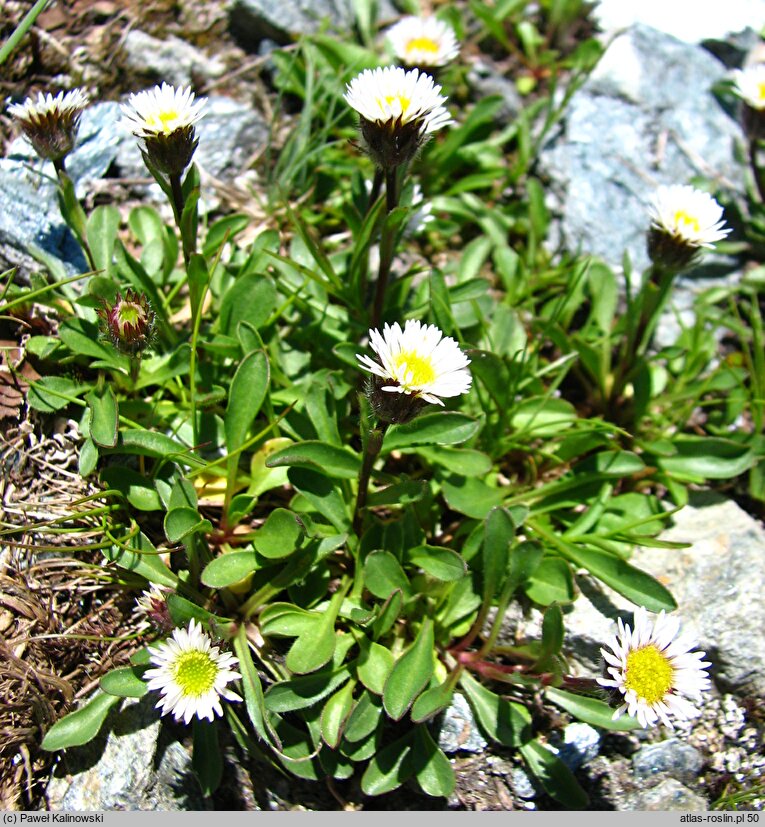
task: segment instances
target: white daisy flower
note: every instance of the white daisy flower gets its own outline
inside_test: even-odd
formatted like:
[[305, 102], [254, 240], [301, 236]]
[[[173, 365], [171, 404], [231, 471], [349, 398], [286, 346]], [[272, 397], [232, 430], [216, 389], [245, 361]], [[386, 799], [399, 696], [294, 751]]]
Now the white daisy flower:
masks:
[[722, 219], [723, 209], [712, 196], [691, 186], [672, 185], [659, 187], [652, 198], [650, 214], [654, 227], [680, 240], [689, 246], [713, 248], [714, 243], [723, 239], [730, 233], [730, 229], [722, 229], [725, 223]]
[[705, 670], [712, 664], [703, 660], [706, 652], [692, 651], [697, 643], [678, 634], [680, 625], [677, 618], [668, 617], [663, 611], [651, 622], [644, 607], [640, 607], [634, 615], [634, 632], [618, 618], [618, 632], [600, 649], [605, 661], [604, 672], [608, 677], [598, 678], [598, 684], [612, 689], [623, 696], [623, 702], [613, 714], [614, 720], [625, 713], [635, 716], [643, 727], [654, 725], [660, 721], [672, 728], [671, 716], [683, 720], [695, 717], [700, 713], [691, 701], [700, 701], [702, 692], [711, 686], [710, 680]]
[[765, 63], [758, 63], [742, 70], [736, 70], [731, 74], [734, 82], [734, 90], [739, 98], [755, 110], [765, 110]]
[[443, 105], [447, 98], [441, 94], [441, 86], [436, 84], [431, 76], [416, 69], [407, 72], [402, 67], [386, 67], [373, 70], [365, 70], [348, 84], [344, 100], [359, 113], [361, 130], [365, 148], [376, 163], [384, 168], [391, 168], [407, 162], [413, 157], [429, 135], [453, 122], [449, 113]]
[[188, 629], [175, 629], [171, 638], [154, 647], [149, 647], [150, 660], [157, 668], [147, 670], [144, 674], [149, 690], [158, 690], [162, 696], [156, 706], [162, 708], [162, 715], [172, 712], [176, 721], [183, 720], [187, 725], [194, 715], [213, 721], [216, 714], [222, 716], [221, 697], [229, 701], [241, 701], [240, 697], [225, 687], [231, 681], [242, 677], [230, 667], [238, 666], [238, 659], [229, 653], [221, 653], [198, 623], [192, 619]]
[[403, 331], [398, 323], [384, 326], [382, 335], [378, 330], [369, 330], [370, 345], [379, 358], [379, 363], [364, 355], [356, 355], [361, 367], [383, 380], [380, 390], [390, 393], [411, 395], [433, 404], [444, 405], [440, 397], [453, 397], [467, 392], [471, 385], [472, 377], [467, 367], [470, 361], [460, 349], [456, 341], [450, 337], [445, 337], [435, 325], [422, 325], [418, 320], [407, 320]]
[[38, 154], [47, 160], [58, 161], [71, 152], [73, 148], [82, 112], [88, 106], [89, 98], [81, 89], [75, 89], [68, 92], [60, 92], [56, 95], [39, 93], [36, 98], [30, 96], [23, 103], [10, 105], [7, 112], [16, 120]]
[[152, 583], [149, 589], [143, 591], [135, 601], [136, 605], [134, 611], [140, 619], [140, 626], [143, 631], [154, 627], [168, 633], [173, 627], [167, 604], [167, 598], [171, 592], [170, 590]]
[[406, 16], [387, 31], [386, 36], [392, 47], [395, 55], [407, 66], [429, 66], [438, 67], [443, 66], [456, 57], [460, 51], [454, 31], [448, 24], [433, 16], [426, 17]]
[[179, 176], [190, 162], [198, 143], [195, 132], [195, 125], [202, 116], [207, 99], [201, 98], [195, 101], [195, 96], [191, 89], [182, 87], [176, 88], [166, 83], [130, 96], [127, 103], [121, 105], [125, 122], [137, 138], [142, 142], [145, 156], [150, 163], [160, 171], [171, 176]]

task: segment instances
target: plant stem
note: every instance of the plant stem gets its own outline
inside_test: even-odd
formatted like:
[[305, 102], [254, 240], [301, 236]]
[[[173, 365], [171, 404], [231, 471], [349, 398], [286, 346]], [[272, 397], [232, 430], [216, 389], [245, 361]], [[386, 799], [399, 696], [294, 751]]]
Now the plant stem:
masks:
[[752, 138], [749, 142], [748, 148], [749, 150], [749, 159], [758, 193], [761, 201], [765, 203], [765, 170], [758, 163], [758, 157], [759, 142], [756, 138]]
[[183, 227], [182, 221], [185, 205], [185, 200], [183, 195], [181, 177], [180, 175], [170, 175], [169, 179], [172, 195], [172, 204], [176, 222], [181, 239], [184, 261], [187, 267], [189, 263], [191, 256], [195, 251], [192, 246]]
[[364, 455], [360, 472], [358, 489], [352, 525], [355, 535], [360, 538], [363, 525], [363, 511], [366, 505], [370, 478], [373, 465], [381, 450], [388, 423], [382, 423], [379, 429], [371, 429], [366, 443]]
[[385, 169], [386, 191], [386, 216], [382, 230], [380, 246], [380, 261], [371, 324], [372, 329], [379, 327], [384, 307], [386, 289], [394, 252], [396, 229], [390, 225], [388, 218], [397, 205], [399, 196], [397, 184], [397, 167]]

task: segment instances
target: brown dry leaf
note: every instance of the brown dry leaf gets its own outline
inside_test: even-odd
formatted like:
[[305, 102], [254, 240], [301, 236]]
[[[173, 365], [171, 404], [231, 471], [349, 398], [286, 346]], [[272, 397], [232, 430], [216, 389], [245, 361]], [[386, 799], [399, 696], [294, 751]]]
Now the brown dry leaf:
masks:
[[0, 340], [0, 420], [7, 418], [18, 418], [29, 388], [29, 382], [38, 380], [40, 376], [37, 372], [28, 362], [24, 362], [24, 352], [17, 342], [9, 340]]

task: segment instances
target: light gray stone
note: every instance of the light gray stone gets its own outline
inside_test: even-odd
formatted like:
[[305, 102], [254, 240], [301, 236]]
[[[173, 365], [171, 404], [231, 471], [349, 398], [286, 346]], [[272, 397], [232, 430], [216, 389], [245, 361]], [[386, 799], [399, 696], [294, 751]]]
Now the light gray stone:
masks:
[[48, 785], [47, 792], [50, 809], [67, 811], [110, 810], [173, 810], [204, 809], [204, 803], [196, 780], [192, 774], [190, 756], [180, 744], [174, 741], [162, 744], [159, 715], [154, 706], [157, 699], [147, 696], [139, 700], [127, 700], [119, 711], [111, 713], [103, 729], [109, 734], [101, 736], [83, 747], [67, 750]]
[[494, 67], [487, 62], [479, 59], [472, 62], [469, 69], [467, 78], [476, 96], [480, 98], [499, 94], [503, 99], [503, 104], [496, 115], [497, 121], [509, 121], [516, 117], [523, 108], [524, 104], [521, 96], [512, 80], [499, 73]]
[[141, 75], [153, 76], [158, 81], [163, 81], [175, 86], [191, 85], [196, 79], [208, 80], [220, 77], [225, 71], [225, 63], [216, 57], [209, 57], [191, 44], [173, 36], [158, 39], [139, 29], [131, 29], [125, 38], [123, 45], [126, 66]]
[[692, 746], [676, 738], [671, 738], [658, 743], [645, 745], [632, 756], [633, 769], [638, 778], [649, 778], [661, 774], [666, 774], [682, 782], [694, 783], [703, 764], [703, 758], [699, 751]]
[[460, 693], [455, 693], [451, 704], [444, 712], [438, 739], [438, 744], [445, 752], [450, 753], [461, 751], [478, 753], [483, 751], [488, 745], [479, 729], [467, 700]]
[[[347, 34], [353, 27], [355, 19], [352, 0], [265, 0], [233, 0], [229, 6], [229, 26], [235, 38], [246, 48], [256, 49], [261, 40], [269, 39], [281, 44], [289, 43], [296, 35], [315, 33], [325, 27], [330, 31]], [[390, 0], [377, 0], [375, 19], [384, 21], [395, 17], [396, 12]]]
[[539, 167], [549, 179], [561, 215], [560, 240], [566, 249], [595, 254], [618, 271], [626, 249], [637, 272], [648, 265], [645, 237], [649, 222], [648, 202], [658, 184], [684, 184], [699, 175], [743, 187], [744, 168], [734, 159], [734, 144], [742, 139], [739, 125], [725, 113], [709, 90], [726, 75], [726, 68], [705, 50], [642, 25], [635, 25], [612, 42], [585, 85], [574, 94], [566, 111], [563, 131], [544, 147]]
[[593, 727], [585, 723], [575, 722], [566, 726], [561, 735], [556, 732], [550, 738], [549, 745], [561, 760], [570, 770], [575, 771], [580, 767], [595, 758], [598, 754], [600, 743], [600, 733]]
[[521, 767], [514, 767], [510, 774], [510, 782], [513, 790], [518, 797], [523, 799], [530, 800], [535, 798], [537, 794], [536, 790], [529, 775]]
[[645, 790], [641, 790], [627, 798], [624, 806], [619, 807], [623, 810], [670, 811], [707, 811], [708, 803], [706, 799], [686, 787], [677, 780], [671, 778], [663, 781], [654, 787]]

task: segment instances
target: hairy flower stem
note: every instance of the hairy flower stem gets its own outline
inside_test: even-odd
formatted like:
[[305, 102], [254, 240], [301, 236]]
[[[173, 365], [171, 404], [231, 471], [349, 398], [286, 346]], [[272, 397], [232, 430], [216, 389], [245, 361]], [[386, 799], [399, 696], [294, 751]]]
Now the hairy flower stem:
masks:
[[366, 443], [364, 455], [360, 472], [357, 496], [352, 524], [354, 533], [360, 538], [363, 526], [363, 511], [366, 505], [370, 478], [373, 465], [381, 450], [388, 423], [381, 423], [379, 428], [370, 430]]
[[378, 328], [383, 314], [386, 290], [393, 257], [397, 230], [388, 219], [393, 210], [397, 207], [399, 197], [397, 167], [392, 167], [385, 170], [386, 192], [386, 215], [383, 225], [380, 246], [380, 261], [371, 324], [371, 328]]
[[182, 190], [181, 175], [171, 174], [169, 179], [172, 195], [172, 204], [176, 222], [181, 238], [184, 261], [187, 267], [189, 263], [191, 255], [195, 252], [191, 247], [182, 223], [183, 214], [185, 206], [185, 201]]
[[608, 399], [609, 409], [613, 411], [619, 405], [619, 401], [627, 385], [633, 378], [642, 358], [648, 349], [661, 312], [666, 302], [677, 272], [654, 264], [650, 269], [639, 293], [637, 310], [638, 316], [636, 323], [629, 325], [614, 373], [614, 376]]

